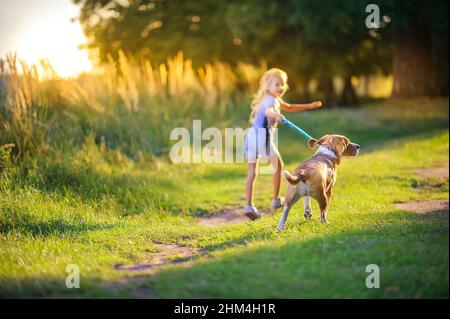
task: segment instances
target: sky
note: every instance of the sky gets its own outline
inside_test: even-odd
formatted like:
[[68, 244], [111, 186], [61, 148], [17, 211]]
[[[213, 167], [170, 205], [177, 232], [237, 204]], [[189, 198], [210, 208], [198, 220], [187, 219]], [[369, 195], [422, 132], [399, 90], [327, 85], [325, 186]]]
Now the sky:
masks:
[[92, 67], [87, 50], [80, 50], [78, 46], [87, 42], [81, 27], [78, 21], [72, 23], [70, 19], [79, 16], [79, 8], [69, 0], [0, 0], [0, 57], [4, 57], [8, 53], [17, 52], [18, 57], [24, 59], [29, 63], [36, 63], [42, 58], [47, 58], [60, 76], [74, 76], [83, 71], [90, 71]]

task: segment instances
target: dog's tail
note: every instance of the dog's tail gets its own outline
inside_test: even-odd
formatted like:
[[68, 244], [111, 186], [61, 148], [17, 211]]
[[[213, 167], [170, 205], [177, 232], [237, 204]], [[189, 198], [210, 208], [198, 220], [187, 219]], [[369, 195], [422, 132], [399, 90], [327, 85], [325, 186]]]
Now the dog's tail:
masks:
[[305, 182], [305, 178], [306, 178], [304, 170], [300, 170], [299, 174], [297, 175], [293, 175], [291, 174], [286, 170], [283, 172], [286, 179], [290, 184], [295, 185], [299, 183], [301, 181]]

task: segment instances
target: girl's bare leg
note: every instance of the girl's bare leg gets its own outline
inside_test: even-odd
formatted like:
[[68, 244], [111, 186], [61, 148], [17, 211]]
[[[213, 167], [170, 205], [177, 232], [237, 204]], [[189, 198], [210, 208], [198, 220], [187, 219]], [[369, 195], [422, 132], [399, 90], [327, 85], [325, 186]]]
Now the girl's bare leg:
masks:
[[255, 163], [248, 163], [248, 171], [246, 185], [246, 199], [247, 205], [251, 206], [255, 206], [253, 204], [253, 195], [254, 185], [257, 173], [258, 163], [258, 159], [256, 159]]
[[279, 154], [275, 155], [277, 156], [271, 156], [270, 159], [271, 164], [275, 171], [274, 173], [273, 180], [273, 191], [274, 189], [273, 198], [277, 200], [280, 196], [280, 195], [281, 173], [283, 168], [283, 162]]

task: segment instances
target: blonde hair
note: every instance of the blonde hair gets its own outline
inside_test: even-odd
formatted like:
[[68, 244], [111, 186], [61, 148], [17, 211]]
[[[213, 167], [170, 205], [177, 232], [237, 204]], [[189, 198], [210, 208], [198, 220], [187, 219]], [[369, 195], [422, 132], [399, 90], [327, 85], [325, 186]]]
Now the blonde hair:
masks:
[[260, 80], [259, 87], [257, 93], [255, 94], [251, 104], [251, 112], [249, 120], [252, 124], [257, 110], [261, 102], [268, 93], [268, 89], [271, 83], [275, 77], [279, 77], [286, 82], [286, 90], [281, 94], [284, 94], [288, 88], [287, 83], [287, 73], [279, 68], [272, 68], [267, 70], [264, 74]]

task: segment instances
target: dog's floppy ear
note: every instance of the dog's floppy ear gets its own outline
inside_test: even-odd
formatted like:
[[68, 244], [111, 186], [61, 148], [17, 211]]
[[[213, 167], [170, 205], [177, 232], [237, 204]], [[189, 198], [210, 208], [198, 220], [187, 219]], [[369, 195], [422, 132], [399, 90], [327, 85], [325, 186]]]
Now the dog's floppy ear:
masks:
[[314, 139], [309, 140], [308, 142], [308, 146], [312, 149], [314, 149], [318, 144], [318, 140], [317, 140], [313, 138]]
[[308, 141], [308, 144], [311, 149], [313, 149], [319, 145], [322, 145], [325, 140], [326, 139], [328, 135], [326, 135], [322, 137], [321, 136], [320, 140], [318, 140], [314, 139], [314, 138]]

